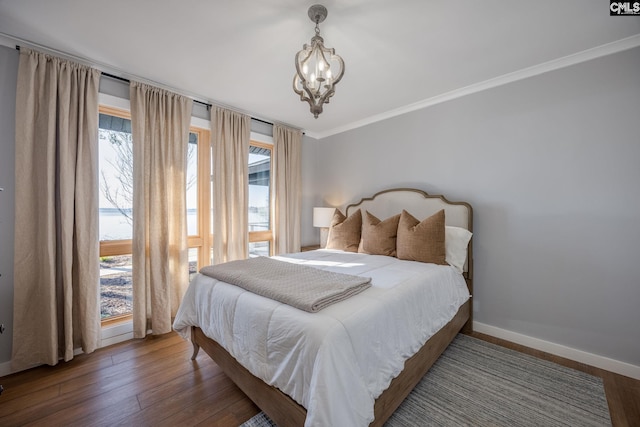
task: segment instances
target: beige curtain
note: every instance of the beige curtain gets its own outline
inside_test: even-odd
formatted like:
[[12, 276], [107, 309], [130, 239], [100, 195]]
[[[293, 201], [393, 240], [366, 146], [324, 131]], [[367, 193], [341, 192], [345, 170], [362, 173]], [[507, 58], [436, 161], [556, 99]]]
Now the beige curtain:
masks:
[[153, 334], [162, 334], [171, 331], [171, 323], [188, 283], [188, 259], [186, 213], [186, 181], [187, 151], [192, 104], [191, 99], [140, 83], [131, 82], [130, 89], [133, 146], [133, 251], [132, 255], [133, 277], [133, 317], [134, 337], [142, 338], [150, 327]]
[[212, 140], [214, 169], [213, 174], [214, 189], [213, 193], [213, 260], [215, 264], [246, 258], [248, 254], [248, 155], [250, 136], [250, 117], [246, 115], [214, 106], [211, 113], [212, 121]]
[[66, 361], [73, 358], [74, 348], [80, 347], [86, 353], [94, 352], [100, 343], [98, 209], [98, 101], [99, 71], [21, 47], [16, 94], [16, 147], [14, 287], [14, 322], [12, 356], [13, 369], [19, 370], [38, 364], [56, 365], [61, 357]]
[[295, 252], [300, 250], [301, 185], [301, 151], [302, 131], [275, 124], [273, 129], [274, 143], [274, 199], [275, 215], [274, 220], [275, 242], [275, 254]]

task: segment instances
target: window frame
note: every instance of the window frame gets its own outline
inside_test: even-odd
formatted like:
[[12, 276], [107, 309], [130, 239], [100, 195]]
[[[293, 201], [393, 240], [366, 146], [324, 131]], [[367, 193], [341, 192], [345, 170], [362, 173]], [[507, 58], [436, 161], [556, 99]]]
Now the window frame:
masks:
[[[119, 240], [99, 240], [99, 258], [113, 256], [132, 255], [132, 239], [123, 239]], [[99, 114], [103, 114], [121, 118], [131, 120], [131, 116], [130, 111], [115, 107], [103, 105], [99, 105]], [[101, 320], [101, 326], [103, 327], [130, 320], [133, 318], [131, 313], [108, 317]]]
[[[212, 172], [213, 162], [211, 148], [211, 131], [202, 124], [192, 124], [189, 131], [198, 135], [198, 157], [197, 161], [198, 173], [197, 181], [198, 185], [197, 203], [198, 217], [198, 234], [187, 236], [188, 249], [197, 249], [198, 253], [197, 262], [198, 269], [211, 263], [211, 253], [214, 236], [211, 224], [211, 213], [212, 205], [211, 194]], [[274, 219], [273, 157], [275, 148], [273, 143], [259, 140], [262, 135], [252, 136], [250, 145], [270, 150], [269, 203], [270, 207], [269, 224], [269, 230], [253, 231], [248, 232], [248, 243], [269, 242], [269, 255], [274, 255], [274, 233], [273, 229]], [[99, 241], [99, 257], [126, 255], [132, 255], [132, 239]], [[125, 107], [115, 107], [99, 103], [99, 113], [131, 120], [131, 114], [129, 109]], [[118, 316], [114, 316], [101, 320], [101, 327], [117, 324], [132, 320], [131, 313]]]
[[253, 231], [248, 231], [248, 243], [252, 243], [269, 242], [269, 254], [271, 257], [274, 253], [274, 244], [273, 246], [274, 238], [273, 232], [274, 216], [274, 210], [273, 205], [274, 201], [273, 192], [273, 160], [274, 148], [273, 144], [257, 141], [252, 139], [248, 145], [270, 150], [270, 154], [269, 159], [270, 163], [269, 174], [269, 208], [270, 212], [269, 219], [269, 230]]
[[[187, 250], [194, 248], [198, 249], [198, 269], [205, 265], [210, 264], [207, 254], [211, 252], [212, 237], [208, 213], [210, 212], [211, 153], [210, 138], [210, 130], [205, 128], [191, 125], [189, 132], [198, 134], [198, 157], [197, 161], [198, 169], [198, 194], [197, 199], [198, 221], [198, 234], [187, 236]], [[132, 255], [132, 239], [125, 239], [121, 240], [99, 240], [99, 257], [127, 255]], [[125, 109], [99, 104], [99, 114], [104, 114], [131, 120], [131, 112]], [[116, 316], [112, 316], [101, 320], [101, 326], [104, 327], [132, 320], [132, 314], [123, 314]]]
[[198, 269], [206, 265], [210, 265], [210, 256], [213, 237], [211, 231], [211, 223], [210, 219], [211, 203], [210, 191], [211, 181], [211, 155], [210, 130], [194, 126], [190, 126], [190, 133], [196, 133], [198, 136], [198, 176], [197, 180], [198, 184], [198, 235], [188, 235], [188, 248], [198, 248]]

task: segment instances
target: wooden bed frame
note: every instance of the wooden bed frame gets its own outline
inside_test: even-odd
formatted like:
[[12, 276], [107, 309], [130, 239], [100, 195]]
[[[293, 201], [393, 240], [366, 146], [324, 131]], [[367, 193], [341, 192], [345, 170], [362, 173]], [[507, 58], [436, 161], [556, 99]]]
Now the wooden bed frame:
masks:
[[[278, 389], [267, 384], [252, 374], [245, 368], [218, 343], [204, 335], [201, 329], [193, 326], [191, 335], [194, 351], [192, 359], [196, 358], [201, 347], [252, 401], [274, 421], [278, 427], [303, 427], [306, 417], [306, 409]], [[375, 419], [370, 426], [382, 426], [426, 373], [459, 332], [472, 332], [472, 302], [470, 298], [458, 311], [452, 320], [428, 340], [419, 351], [405, 362], [404, 370], [391, 381], [390, 385], [376, 400], [374, 408]], [[472, 207], [466, 202], [450, 202], [442, 196], [432, 196], [421, 190], [402, 188], [382, 191], [357, 203], [349, 205], [344, 209], [348, 214], [358, 208], [368, 210], [381, 219], [399, 213], [399, 209], [405, 209], [418, 218], [425, 218], [444, 207], [447, 225], [460, 226], [472, 231]], [[473, 265], [471, 241], [468, 248], [467, 263], [463, 274], [470, 292], [473, 296], [472, 269]], [[420, 203], [426, 203], [425, 208], [418, 207]], [[451, 209], [455, 210], [454, 215], [448, 215]], [[398, 196], [404, 201], [398, 205]], [[409, 198], [405, 205], [405, 194]]]

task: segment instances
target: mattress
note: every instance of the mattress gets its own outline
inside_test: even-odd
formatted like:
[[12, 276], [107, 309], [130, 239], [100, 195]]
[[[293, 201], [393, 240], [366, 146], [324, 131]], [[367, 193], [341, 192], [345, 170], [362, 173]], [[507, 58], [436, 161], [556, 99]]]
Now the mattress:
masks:
[[372, 278], [372, 286], [359, 294], [314, 313], [305, 312], [200, 274], [194, 277], [184, 297], [174, 322], [174, 329], [185, 338], [189, 338], [192, 325], [200, 327], [206, 336], [216, 341], [255, 376], [282, 391], [308, 410], [305, 426], [365, 426], [374, 420], [374, 401], [402, 370], [405, 361], [419, 350], [429, 338], [450, 321], [470, 296], [462, 275], [454, 267], [400, 260], [392, 257], [353, 253], [334, 250], [318, 250], [274, 257], [279, 260], [307, 265], [326, 270]]

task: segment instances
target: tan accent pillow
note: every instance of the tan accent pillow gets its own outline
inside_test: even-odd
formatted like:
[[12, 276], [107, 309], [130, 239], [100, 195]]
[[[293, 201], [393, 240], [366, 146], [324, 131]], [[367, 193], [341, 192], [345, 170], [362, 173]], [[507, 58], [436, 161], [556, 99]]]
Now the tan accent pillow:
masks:
[[446, 265], [445, 236], [445, 211], [441, 210], [423, 221], [418, 220], [406, 211], [404, 209], [400, 216], [397, 238], [397, 256], [399, 259]]
[[357, 252], [361, 237], [362, 219], [361, 211], [359, 209], [348, 217], [344, 215], [336, 208], [330, 227], [326, 247], [328, 249], [336, 249], [351, 252]]
[[396, 242], [398, 225], [400, 218], [400, 214], [393, 216], [382, 221], [367, 211], [366, 210], [362, 220], [362, 241], [358, 251], [362, 253], [377, 255], [396, 256]]

